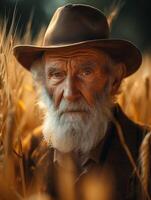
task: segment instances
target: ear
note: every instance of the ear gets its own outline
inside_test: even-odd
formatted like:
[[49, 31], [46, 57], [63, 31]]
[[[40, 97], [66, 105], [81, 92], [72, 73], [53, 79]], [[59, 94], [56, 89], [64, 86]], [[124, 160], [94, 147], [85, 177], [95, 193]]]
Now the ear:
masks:
[[111, 92], [112, 96], [113, 95], [117, 94], [117, 92], [120, 86], [122, 80], [125, 76], [126, 72], [126, 67], [124, 63], [118, 63], [116, 64], [115, 65], [115, 70], [113, 76]]

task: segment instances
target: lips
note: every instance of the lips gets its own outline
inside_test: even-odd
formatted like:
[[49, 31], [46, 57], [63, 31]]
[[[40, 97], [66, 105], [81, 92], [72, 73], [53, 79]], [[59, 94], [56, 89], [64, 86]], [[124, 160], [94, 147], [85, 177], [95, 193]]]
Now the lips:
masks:
[[89, 113], [87, 111], [83, 110], [66, 110], [62, 112], [61, 111], [61, 115], [66, 114], [84, 114]]

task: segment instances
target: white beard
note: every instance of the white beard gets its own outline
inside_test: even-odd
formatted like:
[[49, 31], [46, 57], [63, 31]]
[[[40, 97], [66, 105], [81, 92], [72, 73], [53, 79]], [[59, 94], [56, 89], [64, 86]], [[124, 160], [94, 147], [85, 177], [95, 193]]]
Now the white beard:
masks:
[[[45, 119], [43, 125], [43, 132], [44, 138], [48, 144], [60, 151], [64, 153], [75, 151], [75, 152], [79, 151], [83, 153], [87, 153], [97, 145], [101, 141], [105, 134], [107, 129], [109, 118], [110, 120], [111, 111], [110, 113], [112, 103], [111, 102], [111, 98], [106, 92], [110, 89], [106, 87], [106, 89], [101, 97], [97, 98], [95, 105], [91, 107], [83, 100], [79, 101], [81, 102], [70, 103], [64, 100], [62, 100], [60, 104], [58, 109], [56, 109], [52, 100], [45, 89], [44, 87], [43, 92], [41, 99], [46, 110]], [[83, 115], [69, 113], [69, 114], [66, 113], [61, 115], [62, 111], [68, 110], [84, 110], [89, 112]]]

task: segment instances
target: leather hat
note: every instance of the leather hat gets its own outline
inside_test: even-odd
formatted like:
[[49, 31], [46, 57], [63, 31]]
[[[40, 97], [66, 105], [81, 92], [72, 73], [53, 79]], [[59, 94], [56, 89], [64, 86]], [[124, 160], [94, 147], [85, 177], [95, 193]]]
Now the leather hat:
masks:
[[124, 40], [118, 39], [114, 39], [109, 37], [109, 26], [107, 20], [105, 16], [101, 11], [94, 7], [88, 5], [80, 4], [69, 4], [62, 7], [58, 8], [54, 14], [46, 31], [43, 40], [42, 46], [30, 45], [18, 45], [13, 48], [13, 52], [15, 56], [19, 62], [22, 66], [29, 70], [33, 62], [41, 55], [46, 51], [50, 52], [55, 53], [62, 51], [75, 49], [96, 47], [101, 49], [108, 53], [111, 57], [119, 62], [125, 63], [127, 71], [125, 77], [129, 76], [137, 70], [141, 64], [142, 60], [141, 54], [138, 48], [134, 46], [131, 42]]

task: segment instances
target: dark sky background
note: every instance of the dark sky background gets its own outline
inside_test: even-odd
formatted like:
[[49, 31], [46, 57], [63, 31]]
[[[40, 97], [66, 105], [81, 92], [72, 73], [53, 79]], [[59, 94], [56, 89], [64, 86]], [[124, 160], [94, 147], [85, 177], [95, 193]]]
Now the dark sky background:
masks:
[[[82, 3], [91, 5], [96, 7], [102, 10], [106, 15], [109, 9], [114, 2], [120, 2], [113, 0], [76, 0], [78, 1], [70, 0], [0, 0], [0, 15], [1, 21], [7, 20], [8, 26], [8, 30], [11, 23], [14, 10], [15, 9], [16, 16], [15, 21], [15, 27], [18, 23], [17, 35], [22, 36], [26, 30], [26, 26], [29, 20], [32, 15], [32, 29], [33, 37], [38, 33], [40, 29], [43, 25], [47, 26], [51, 17], [53, 13], [58, 7], [66, 4], [67, 3]], [[112, 37], [117, 38], [127, 39], [131, 41], [137, 45], [141, 50], [146, 51], [151, 50], [151, 0], [124, 0], [126, 1], [119, 0], [123, 5], [116, 20], [113, 22], [111, 34]]]

